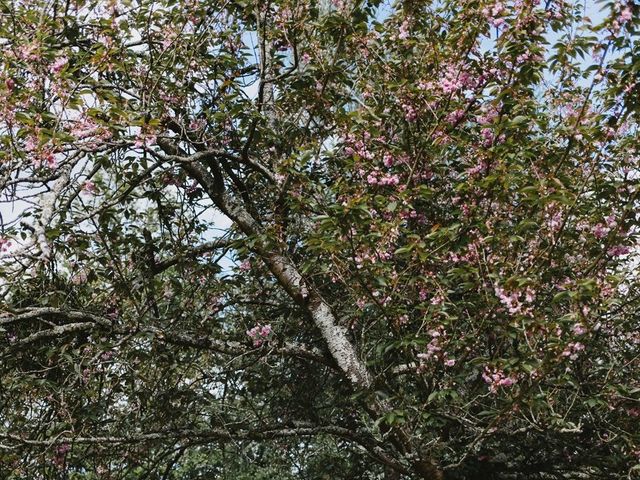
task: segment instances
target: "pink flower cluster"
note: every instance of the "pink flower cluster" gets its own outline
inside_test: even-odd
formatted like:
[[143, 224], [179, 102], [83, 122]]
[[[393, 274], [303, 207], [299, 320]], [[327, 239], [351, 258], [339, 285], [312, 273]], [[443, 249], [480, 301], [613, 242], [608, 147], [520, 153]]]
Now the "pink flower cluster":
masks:
[[356, 268], [361, 269], [368, 263], [372, 265], [382, 262], [390, 260], [393, 256], [392, 252], [388, 250], [378, 249], [380, 250], [369, 250], [363, 251], [354, 256], [354, 260], [356, 264]]
[[383, 163], [385, 167], [389, 168], [393, 166], [395, 162], [395, 160], [392, 154], [388, 152], [385, 152], [383, 156]]
[[56, 58], [56, 59], [51, 66], [52, 71], [54, 74], [58, 74], [67, 66], [68, 62], [68, 58], [63, 56]]
[[569, 357], [572, 360], [577, 360], [579, 353], [585, 349], [585, 345], [579, 342], [570, 342], [564, 350], [561, 355], [565, 357]]
[[632, 14], [631, 8], [627, 6], [620, 13], [618, 17], [618, 22], [621, 24], [627, 23], [628, 21], [632, 20], [633, 15]]
[[465, 114], [465, 110], [460, 108], [454, 110], [447, 114], [446, 118], [445, 116], [445, 121], [450, 124], [455, 126], [456, 125], [463, 119]]
[[496, 136], [492, 129], [488, 128], [483, 128], [480, 133], [482, 137], [483, 142], [482, 143], [483, 147], [487, 148], [492, 146], [495, 143], [502, 143], [506, 140], [506, 136], [503, 134]]
[[96, 124], [90, 119], [86, 119], [76, 123], [70, 132], [75, 138], [80, 140], [85, 138], [94, 136], [97, 132], [100, 127]]
[[547, 210], [546, 214], [547, 218], [547, 225], [551, 231], [555, 233], [559, 232], [562, 228], [564, 223], [563, 212], [559, 209], [555, 209], [556, 205], [552, 204], [549, 204], [546, 209]]
[[401, 106], [404, 112], [404, 116], [406, 121], [409, 122], [414, 122], [417, 120], [418, 116], [418, 112], [414, 105], [413, 105], [407, 101], [402, 103]]
[[622, 245], [617, 245], [608, 249], [607, 253], [613, 257], [617, 257], [628, 254], [631, 250], [630, 247]]
[[0, 237], [0, 252], [7, 252], [11, 246], [13, 244], [12, 243], [9, 239]]
[[363, 159], [372, 160], [374, 157], [373, 153], [370, 152], [365, 142], [369, 142], [371, 135], [367, 132], [363, 132], [364, 140], [358, 139], [352, 134], [348, 134], [345, 139], [346, 146], [345, 147], [345, 151], [346, 155], [350, 156], [357, 155]]
[[141, 134], [136, 137], [136, 140], [134, 144], [134, 148], [147, 147], [155, 144], [157, 139], [157, 136], [153, 134]]
[[18, 50], [17, 54], [17, 58], [27, 62], [36, 62], [41, 59], [40, 48], [40, 44], [35, 41], [31, 43], [22, 45]]
[[68, 443], [64, 443], [59, 445], [55, 448], [53, 461], [56, 466], [61, 467], [64, 465], [65, 459], [68, 452], [70, 451], [71, 447]]
[[420, 361], [418, 368], [418, 372], [423, 372], [426, 368], [426, 363], [435, 357], [442, 359], [445, 366], [448, 367], [453, 367], [457, 361], [453, 358], [448, 356], [446, 352], [442, 352], [442, 341], [446, 336], [446, 331], [441, 326], [428, 332], [431, 337], [431, 341], [427, 344], [427, 348], [426, 352], [420, 353], [416, 356]]
[[400, 177], [396, 174], [383, 174], [377, 170], [374, 170], [367, 175], [367, 183], [371, 185], [377, 185], [384, 186], [391, 185], [391, 186], [400, 184]]
[[53, 170], [57, 165], [54, 148], [50, 142], [41, 146], [38, 137], [39, 131], [36, 130], [34, 133], [26, 138], [24, 146], [25, 150], [30, 154], [33, 164], [36, 168], [47, 167]]
[[517, 379], [513, 376], [508, 376], [500, 369], [491, 369], [485, 366], [484, 372], [482, 373], [482, 377], [489, 386], [491, 392], [496, 393], [499, 387], [509, 387], [517, 383]]
[[608, 227], [603, 224], [599, 224], [595, 225], [592, 230], [593, 235], [598, 239], [602, 239], [602, 238], [606, 237], [610, 230]]
[[494, 105], [484, 105], [480, 110], [481, 114], [476, 116], [476, 122], [481, 125], [489, 125], [493, 123], [499, 116], [499, 112], [498, 108]]
[[445, 94], [450, 94], [465, 89], [473, 88], [478, 84], [478, 80], [472, 76], [469, 72], [459, 65], [449, 64], [443, 73], [443, 77], [439, 82], [439, 86]]
[[617, 227], [617, 222], [614, 215], [610, 215], [605, 218], [605, 222], [597, 224], [591, 228], [591, 232], [597, 239], [601, 239], [607, 236], [611, 230]]
[[478, 158], [475, 164], [471, 167], [466, 170], [466, 172], [469, 176], [473, 177], [481, 174], [488, 170], [489, 166], [488, 162], [482, 158]]
[[534, 303], [536, 291], [531, 287], [527, 287], [524, 291], [515, 290], [507, 294], [503, 288], [497, 285], [494, 288], [496, 295], [502, 304], [507, 308], [509, 313], [513, 315], [518, 314], [526, 315], [531, 313], [531, 307], [525, 308], [521, 296], [524, 292], [524, 303]]
[[573, 325], [572, 330], [574, 333], [575, 334], [580, 336], [581, 335], [585, 334], [587, 331], [587, 329], [581, 323], [577, 323]]
[[[473, 263], [478, 261], [480, 257], [480, 252], [482, 251], [481, 240], [476, 239], [467, 245], [465, 254], [461, 255], [455, 252], [450, 252], [448, 255], [448, 260], [455, 263]], [[468, 205], [463, 205], [462, 208], [464, 213], [466, 206], [468, 209]]]
[[272, 328], [270, 324], [262, 325], [258, 324], [245, 333], [253, 340], [253, 345], [256, 347], [260, 347], [264, 342], [268, 340], [272, 333]]
[[483, 8], [482, 13], [484, 17], [488, 20], [491, 25], [497, 28], [504, 24], [505, 19], [501, 17], [506, 11], [505, 6], [501, 2], [497, 2], [491, 7], [487, 7]]
[[398, 35], [398, 39], [403, 40], [405, 40], [409, 38], [410, 34], [409, 32], [410, 28], [410, 19], [405, 19], [401, 25], [400, 26]]
[[84, 181], [81, 188], [81, 192], [87, 195], [91, 195], [96, 193], [98, 191], [94, 182], [89, 180], [85, 180], [87, 181]]
[[430, 302], [430, 304], [435, 306], [443, 304], [445, 300], [445, 298], [441, 293], [437, 293], [439, 294], [434, 295]]

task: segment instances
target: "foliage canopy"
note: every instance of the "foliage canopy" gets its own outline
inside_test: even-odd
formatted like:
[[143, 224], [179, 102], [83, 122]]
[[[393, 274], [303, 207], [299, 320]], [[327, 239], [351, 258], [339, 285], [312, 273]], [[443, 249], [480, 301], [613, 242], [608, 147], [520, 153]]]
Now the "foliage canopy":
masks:
[[9, 0], [0, 2], [0, 167], [2, 230], [0, 240], [0, 477], [10, 479], [399, 478], [630, 478], [640, 470], [638, 289], [633, 248], [637, 242], [640, 84], [639, 5], [633, 1], [609, 3], [523, 0], [362, 1], [246, 0]]

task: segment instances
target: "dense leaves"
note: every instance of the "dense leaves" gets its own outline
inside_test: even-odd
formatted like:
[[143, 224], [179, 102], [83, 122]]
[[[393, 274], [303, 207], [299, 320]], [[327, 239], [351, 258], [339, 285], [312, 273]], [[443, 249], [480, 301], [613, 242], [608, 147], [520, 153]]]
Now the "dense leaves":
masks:
[[2, 187], [0, 342], [0, 475], [7, 479], [384, 478], [632, 478], [640, 472], [639, 290], [637, 281], [639, 53], [640, 5], [632, 1], [609, 3], [521, 0], [371, 2], [109, 0], [105, 1], [13, 1], [0, 4], [0, 180]]

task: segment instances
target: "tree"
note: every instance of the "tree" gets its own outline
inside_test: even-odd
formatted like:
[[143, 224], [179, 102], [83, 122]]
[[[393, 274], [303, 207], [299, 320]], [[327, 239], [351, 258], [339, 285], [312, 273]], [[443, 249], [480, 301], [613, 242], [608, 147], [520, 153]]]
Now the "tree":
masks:
[[111, 0], [13, 0], [0, 4], [0, 172], [3, 189], [0, 430], [0, 473], [7, 479], [372, 478], [630, 478], [640, 470], [638, 283], [634, 274], [638, 215], [639, 6], [632, 1], [601, 4], [599, 14], [589, 2], [515, 0], [370, 2]]

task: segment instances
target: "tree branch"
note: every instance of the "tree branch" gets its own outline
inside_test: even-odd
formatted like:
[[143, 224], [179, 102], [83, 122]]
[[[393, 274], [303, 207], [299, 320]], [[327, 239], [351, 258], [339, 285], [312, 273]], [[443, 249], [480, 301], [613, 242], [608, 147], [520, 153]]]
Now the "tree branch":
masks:
[[28, 446], [51, 448], [51, 446], [64, 444], [105, 445], [111, 446], [171, 440], [176, 441], [184, 441], [188, 445], [197, 445], [220, 441], [261, 441], [285, 438], [307, 437], [325, 434], [337, 437], [355, 444], [359, 445], [379, 461], [405, 474], [409, 473], [408, 469], [397, 461], [390, 457], [379, 443], [372, 439], [346, 428], [332, 425], [322, 426], [302, 426], [278, 425], [255, 429], [233, 430], [229, 428], [214, 428], [206, 430], [188, 429], [165, 430], [128, 436], [59, 436], [50, 440], [36, 440], [10, 433], [0, 434], [0, 439]]
[[152, 271], [155, 274], [160, 273], [177, 264], [182, 260], [188, 258], [194, 258], [218, 249], [229, 249], [238, 239], [223, 238], [219, 238], [194, 247], [190, 248], [174, 256], [156, 262]]
[[274, 251], [258, 239], [264, 234], [259, 224], [237, 200], [219, 189], [213, 176], [198, 163], [210, 153], [206, 152], [199, 152], [188, 157], [173, 155], [171, 158], [181, 165], [203, 188], [217, 207], [238, 226], [245, 235], [255, 237], [253, 249], [263, 260], [279, 282], [296, 303], [307, 311], [319, 330], [336, 362], [354, 386], [361, 388], [370, 388], [372, 379], [364, 364], [359, 358], [355, 348], [347, 337], [346, 329], [339, 325], [329, 305], [316, 290], [310, 287], [302, 276], [293, 262], [287, 256]]

